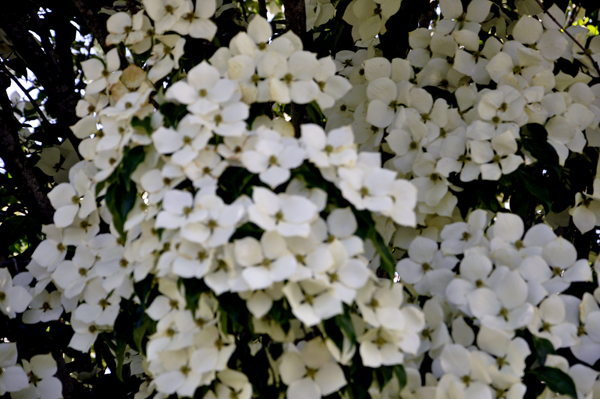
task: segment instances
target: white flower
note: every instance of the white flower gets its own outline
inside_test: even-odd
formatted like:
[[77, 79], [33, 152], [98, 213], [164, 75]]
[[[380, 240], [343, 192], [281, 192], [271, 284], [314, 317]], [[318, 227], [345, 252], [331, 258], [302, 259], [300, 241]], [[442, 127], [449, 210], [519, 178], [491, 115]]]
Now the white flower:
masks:
[[54, 221], [57, 227], [66, 227], [72, 224], [76, 216], [83, 218], [87, 217], [92, 211], [96, 209], [94, 194], [90, 188], [90, 183], [88, 181], [83, 184], [69, 183], [62, 183], [56, 186], [48, 195], [51, 202], [56, 211], [54, 215]]
[[[411, 284], [417, 284], [424, 280], [427, 281], [427, 274], [433, 271], [441, 268], [451, 270], [459, 260], [452, 256], [445, 256], [438, 249], [437, 243], [430, 239], [423, 237], [417, 237], [412, 241], [408, 250], [409, 258], [403, 259], [395, 266], [401, 280]], [[421, 292], [417, 285], [416, 289]]]
[[186, 13], [191, 11], [192, 5], [191, 1], [187, 0], [143, 0], [144, 8], [148, 14], [155, 22], [155, 30], [159, 35], [173, 27], [174, 24]]
[[93, 267], [95, 263], [96, 259], [87, 246], [79, 245], [76, 249], [75, 254], [71, 260], [60, 263], [52, 275], [53, 281], [59, 288], [63, 290], [63, 295], [67, 298], [73, 298], [80, 295], [89, 281], [97, 276], [97, 272]]
[[600, 203], [591, 198], [587, 193], [576, 193], [575, 202], [575, 208], [570, 209], [569, 212], [572, 216], [573, 222], [582, 234], [592, 230], [597, 225], [600, 218]]
[[47, 322], [53, 320], [57, 320], [62, 315], [63, 309], [61, 302], [61, 295], [59, 291], [54, 291], [50, 293], [44, 289], [41, 293], [34, 297], [29, 305], [30, 309], [26, 310], [23, 315], [23, 322], [29, 324], [34, 324], [40, 322]]
[[236, 346], [234, 342], [234, 337], [223, 334], [217, 326], [213, 325], [205, 328], [195, 334], [194, 340], [196, 348], [191, 357], [191, 362], [200, 372], [221, 371], [225, 369], [229, 359], [235, 350]]
[[470, 352], [462, 346], [457, 344], [451, 344], [445, 346], [440, 356], [440, 364], [443, 371], [445, 373], [439, 382], [438, 387], [442, 392], [455, 392], [462, 397], [470, 399], [492, 399], [492, 394], [491, 389], [488, 384], [491, 382], [487, 366], [491, 360], [485, 353], [475, 350]]
[[242, 277], [251, 290], [256, 290], [268, 288], [275, 282], [281, 282], [292, 276], [296, 270], [296, 260], [287, 249], [285, 241], [276, 231], [263, 233], [260, 242], [252, 237], [246, 237], [240, 240], [234, 241], [234, 247], [235, 257], [237, 261], [243, 268]]
[[253, 190], [253, 204], [248, 207], [248, 219], [266, 231], [276, 231], [284, 237], [296, 236], [307, 237], [310, 232], [310, 223], [317, 215], [317, 207], [309, 200], [299, 195], [276, 194], [267, 189], [255, 186]]
[[293, 314], [304, 324], [309, 327], [318, 324], [320, 321], [328, 319], [343, 312], [342, 302], [337, 296], [333, 288], [329, 284], [319, 280], [306, 279], [298, 283], [288, 282], [283, 289], [284, 293], [292, 308]]
[[65, 258], [67, 251], [66, 244], [63, 244], [63, 230], [58, 228], [54, 225], [47, 225], [42, 227], [42, 231], [46, 236], [46, 240], [42, 241], [35, 250], [32, 255], [32, 259], [40, 266], [49, 269], [49, 271], [53, 271], [57, 264], [61, 262]]
[[112, 15], [107, 21], [107, 29], [109, 33], [106, 39], [106, 45], [117, 44], [123, 42], [128, 45], [136, 43], [144, 39], [144, 34], [140, 31], [143, 23], [143, 11], [140, 11], [132, 17], [127, 13], [123, 12], [119, 12]]
[[497, 90], [489, 91], [484, 93], [477, 107], [480, 117], [484, 120], [492, 121], [494, 123], [514, 121], [518, 120], [524, 112], [526, 101], [519, 91], [509, 86], [504, 85], [500, 85]]
[[385, 329], [386, 328], [379, 328], [371, 329], [357, 340], [360, 342], [360, 352], [362, 361], [364, 366], [374, 368], [378, 368], [383, 365], [388, 366], [402, 364], [404, 360], [404, 355], [397, 344], [397, 337], [393, 334]]
[[0, 268], [0, 311], [10, 318], [15, 318], [17, 313], [21, 313], [25, 311], [32, 299], [32, 297], [24, 287], [13, 285], [13, 280], [7, 268]]
[[215, 195], [203, 195], [197, 198], [195, 206], [206, 213], [206, 217], [190, 222], [183, 228], [181, 233], [183, 237], [193, 242], [206, 245], [209, 248], [214, 248], [227, 243], [234, 232], [237, 224], [244, 214], [244, 208], [239, 204], [226, 205], [221, 198]]
[[462, 254], [464, 250], [474, 246], [484, 245], [488, 242], [484, 235], [484, 230], [488, 223], [486, 212], [482, 210], [476, 210], [471, 213], [467, 219], [467, 223], [461, 222], [446, 225], [441, 232], [442, 243], [441, 248], [444, 254]]
[[185, 309], [186, 305], [186, 300], [183, 291], [183, 286], [179, 289], [176, 283], [162, 278], [159, 282], [159, 291], [163, 294], [156, 297], [152, 303], [146, 310], [146, 312], [152, 320], [158, 321], [170, 312]]
[[276, 131], [264, 128], [260, 128], [257, 132], [258, 139], [254, 143], [254, 148], [244, 151], [241, 156], [241, 162], [250, 172], [259, 174], [259, 178], [273, 189], [290, 179], [290, 170], [301, 165], [305, 157], [305, 151], [299, 146], [298, 141], [292, 138], [283, 137]]
[[316, 72], [319, 67], [319, 63], [316, 59], [316, 54], [305, 51], [296, 51], [288, 57], [287, 64], [282, 64], [279, 68], [275, 69], [275, 65], [271, 66], [266, 65], [271, 63], [270, 56], [274, 56], [275, 52], [270, 52], [258, 61], [257, 66], [260, 75], [269, 77], [268, 81], [270, 97], [274, 101], [286, 104], [292, 102], [299, 104], [306, 104], [318, 98], [319, 94], [319, 86], [313, 79]]
[[181, 80], [172, 85], [166, 92], [166, 98], [170, 100], [174, 99], [180, 103], [188, 105], [188, 110], [193, 113], [199, 115], [206, 115], [219, 109], [219, 104], [224, 103], [231, 99], [236, 90], [236, 86], [234, 82], [227, 79], [221, 79], [218, 70], [205, 61], [203, 61], [188, 72], [187, 81]]
[[57, 365], [51, 354], [33, 356], [29, 362], [23, 359], [23, 370], [29, 376], [30, 386], [24, 390], [10, 394], [13, 399], [29, 399], [33, 398], [50, 399], [57, 399], [62, 398], [62, 385], [59, 379], [53, 376], [57, 373]]
[[578, 343], [577, 332], [577, 327], [566, 319], [567, 314], [565, 304], [559, 295], [554, 294], [547, 297], [539, 306], [532, 321], [528, 326], [529, 331], [535, 335], [548, 340], [552, 343], [555, 349], [571, 346]]
[[14, 392], [19, 391], [27, 387], [29, 383], [26, 373], [21, 367], [16, 365], [17, 357], [17, 348], [16, 343], [0, 343], [0, 370], [3, 370], [0, 374], [0, 395], [3, 395], [7, 392]]
[[380, 167], [380, 153], [360, 153], [355, 168], [341, 167], [337, 170], [341, 180], [338, 185], [342, 192], [342, 195], [359, 210], [366, 209], [375, 212], [380, 212], [386, 214], [391, 213], [394, 204], [391, 197], [392, 184], [396, 177], [396, 172], [386, 169]]
[[98, 58], [92, 58], [83, 62], [82, 63], [82, 68], [86, 77], [89, 82], [86, 87], [86, 94], [93, 94], [98, 93], [106, 89], [112, 84], [116, 83], [121, 73], [119, 70], [120, 64], [118, 49], [114, 48], [106, 54], [106, 64]]
[[334, 166], [353, 166], [357, 158], [357, 153], [351, 128], [347, 126], [332, 130], [326, 134], [324, 130], [319, 126], [314, 124], [303, 124], [301, 127], [301, 141], [307, 153], [308, 159], [318, 167], [323, 168]]
[[226, 369], [217, 373], [217, 380], [219, 381], [216, 385], [215, 392], [209, 390], [205, 397], [207, 399], [229, 399], [233, 397], [240, 399], [250, 399], [252, 395], [252, 386], [249, 382], [247, 376], [241, 372], [229, 369]]
[[290, 345], [288, 350], [282, 357], [279, 369], [282, 380], [288, 386], [287, 393], [287, 397], [291, 399], [317, 399], [337, 391], [347, 384], [344, 374], [340, 366], [331, 360], [331, 356], [321, 338], [316, 338], [305, 344], [299, 352], [293, 345]]
[[190, 11], [181, 15], [181, 18], [177, 20], [171, 29], [176, 32], [182, 35], [189, 35], [194, 38], [199, 38], [211, 41], [213, 38], [217, 30], [217, 26], [209, 18], [213, 16], [215, 12], [216, 4], [216, 0], [196, 0], [195, 8], [194, 12]]
[[148, 79], [154, 83], [168, 75], [173, 69], [178, 69], [179, 65], [179, 58], [183, 55], [184, 51], [185, 39], [176, 34], [170, 35], [154, 36], [154, 44], [152, 48], [152, 56], [147, 60], [148, 65], [152, 65], [151, 69], [148, 72]]

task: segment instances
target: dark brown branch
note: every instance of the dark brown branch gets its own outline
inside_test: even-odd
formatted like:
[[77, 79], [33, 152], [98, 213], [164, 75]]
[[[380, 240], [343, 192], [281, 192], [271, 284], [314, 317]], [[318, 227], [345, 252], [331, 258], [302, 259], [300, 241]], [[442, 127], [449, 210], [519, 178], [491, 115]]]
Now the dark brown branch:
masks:
[[[22, 11], [17, 9], [18, 5], [14, 5], [11, 1], [0, 15], [0, 26], [10, 38], [18, 55], [24, 60], [28, 68], [35, 74], [38, 81], [43, 87], [48, 96], [46, 112], [57, 119], [57, 125], [52, 125], [53, 129], [48, 133], [56, 137], [68, 138], [76, 149], [80, 140], [76, 138], [70, 129], [79, 119], [75, 113], [76, 105], [80, 98], [74, 87], [74, 74], [72, 68], [72, 61], [70, 65], [65, 61], [61, 64], [54, 55], [47, 54], [34, 38], [23, 21]], [[71, 65], [66, 71], [60, 66]], [[62, 39], [57, 36], [57, 41]]]
[[98, 42], [106, 54], [113, 46], [106, 45], [106, 37], [108, 34], [106, 27], [106, 19], [102, 18], [99, 18], [97, 12], [95, 12], [89, 7], [89, 3], [84, 0], [71, 0], [76, 7], [87, 26], [90, 30], [92, 34], [98, 41]]
[[264, 0], [258, 0], [259, 10], [259, 15], [266, 19], [267, 18], [267, 14], [266, 1]]
[[19, 88], [28, 99], [40, 117], [42, 126], [46, 129], [50, 129], [50, 123], [46, 117], [44, 113], [40, 108], [36, 101], [32, 98], [29, 92], [24, 88], [19, 80], [8, 69], [4, 64], [0, 64], [0, 70], [4, 71], [13, 81]]
[[[306, 12], [305, 0], [283, 0], [285, 11], [285, 17], [288, 30], [290, 30], [298, 36], [299, 36], [302, 41], [304, 50], [310, 51], [312, 46], [312, 37], [309, 31], [307, 33]], [[291, 118], [295, 131], [296, 138], [300, 136], [300, 124], [311, 122], [304, 107], [304, 106], [292, 103], [291, 106]]]
[[0, 263], [0, 269], [4, 268], [8, 269], [13, 276], [19, 273], [26, 271], [26, 268], [30, 262], [30, 259], [21, 259], [17, 257], [12, 257]]
[[419, 28], [426, 28], [428, 29], [433, 19], [436, 14], [435, 10], [438, 5], [437, 2], [430, 2], [427, 6], [427, 11], [422, 14], [419, 19], [419, 25], [418, 23]]
[[6, 93], [8, 77], [0, 76], [0, 105], [2, 108], [0, 115], [0, 157], [4, 161], [6, 169], [18, 187], [20, 193], [22, 194], [19, 199], [27, 206], [28, 211], [37, 218], [44, 224], [49, 224], [53, 222], [54, 209], [47, 196], [43, 187], [37, 179], [22, 150], [18, 135], [18, 125], [12, 115], [12, 107]]
[[546, 15], [548, 15], [553, 22], [558, 26], [559, 26], [562, 31], [579, 47], [590, 60], [596, 71], [600, 76], [600, 68], [597, 62], [593, 58], [588, 49], [587, 49], [569, 32], [565, 29], [563, 27], [556, 19], [553, 15], [549, 13], [547, 9], [540, 0], [535, 0], [542, 9]]
[[57, 370], [56, 377], [61, 381], [62, 387], [62, 394], [65, 399], [74, 399], [77, 397], [71, 376], [67, 368], [66, 363], [63, 357], [63, 353], [60, 351], [53, 351], [52, 353], [53, 357], [57, 363]]
[[298, 35], [302, 41], [304, 50], [311, 51], [312, 43], [312, 35], [307, 30], [305, 2], [304, 0], [282, 0], [285, 8], [285, 17], [288, 29]]

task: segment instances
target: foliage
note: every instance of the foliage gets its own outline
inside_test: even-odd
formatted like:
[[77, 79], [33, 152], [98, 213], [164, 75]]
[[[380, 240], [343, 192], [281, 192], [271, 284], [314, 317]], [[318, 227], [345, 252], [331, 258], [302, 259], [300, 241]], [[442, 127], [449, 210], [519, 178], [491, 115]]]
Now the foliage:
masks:
[[600, 291], [598, 287], [600, 111], [598, 5], [590, 1], [495, 1], [305, 0], [299, 1], [131, 0], [109, 3], [72, 0], [64, 10], [47, 1], [10, 3], [0, 17], [0, 210], [0, 261], [0, 398], [152, 397], [227, 398], [503, 398], [600, 398]]

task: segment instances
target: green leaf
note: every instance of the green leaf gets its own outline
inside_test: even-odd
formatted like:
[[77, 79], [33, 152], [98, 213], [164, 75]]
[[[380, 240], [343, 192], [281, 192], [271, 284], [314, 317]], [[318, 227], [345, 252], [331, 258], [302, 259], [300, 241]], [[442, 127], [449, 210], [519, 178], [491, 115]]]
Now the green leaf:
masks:
[[111, 185], [107, 190], [105, 198], [107, 206], [113, 218], [113, 223], [123, 242], [126, 242], [126, 234], [124, 230], [124, 226], [128, 213], [134, 208], [137, 197], [137, 190], [135, 184], [131, 183], [129, 187], [124, 184], [124, 182], [119, 182]]
[[521, 179], [524, 184], [526, 189], [537, 198], [539, 199], [547, 210], [551, 208], [551, 199], [550, 194], [547, 187], [541, 184], [538, 179], [536, 179], [531, 175], [525, 171], [521, 169], [516, 172], [519, 178]]
[[392, 378], [393, 376], [393, 366], [382, 366], [376, 369], [375, 370], [375, 375], [380, 389], [383, 389]]
[[161, 104], [159, 109], [164, 118], [165, 123], [166, 127], [170, 127], [177, 128], [177, 124], [183, 117], [187, 112], [187, 106], [184, 104], [177, 104], [166, 102]]
[[367, 236], [373, 243], [377, 252], [380, 256], [380, 266], [385, 270], [388, 275], [390, 279], [393, 279], [395, 272], [395, 266], [396, 262], [388, 246], [384, 242], [381, 236], [374, 227], [374, 223], [370, 226], [368, 231]]
[[394, 373], [398, 381], [400, 392], [407, 384], [407, 376], [404, 368], [403, 365], [395, 365], [394, 368]]
[[568, 396], [574, 399], [577, 399], [577, 393], [574, 382], [568, 374], [557, 368], [541, 366], [528, 372], [538, 377], [536, 378], [545, 383], [550, 390], [559, 394]]
[[559, 161], [558, 154], [552, 145], [548, 143], [547, 138], [548, 135], [546, 130], [542, 125], [535, 123], [527, 124], [521, 127], [520, 133], [522, 146], [526, 150], [540, 163], [550, 166], [559, 166]]
[[204, 398], [209, 391], [212, 391], [211, 386], [207, 385], [204, 385], [197, 388], [194, 394], [193, 399], [200, 399]]
[[149, 317], [144, 314], [142, 317], [140, 325], [134, 328], [133, 334], [133, 339], [139, 353], [145, 353], [145, 347], [143, 344], [144, 339], [152, 321]]
[[340, 328], [337, 325], [335, 318], [331, 318], [323, 322], [326, 335], [331, 339], [341, 352], [343, 351], [343, 344], [344, 338]]
[[104, 180], [96, 184], [95, 193], [96, 197], [98, 197], [99, 193], [102, 191], [106, 184], [107, 180]]
[[119, 346], [116, 353], [117, 367], [116, 373], [118, 378], [122, 383], [123, 381], [122, 373], [124, 361], [125, 345], [121, 346]]
[[321, 124], [323, 122], [324, 116], [320, 108], [317, 103], [314, 101], [306, 105], [306, 110], [308, 114], [311, 118], [313, 122], [317, 124]]
[[132, 119], [131, 124], [133, 128], [137, 130], [141, 130], [145, 132], [149, 135], [152, 133], [151, 118], [150, 116], [147, 117], [143, 119], [143, 120], [136, 116], [135, 115]]
[[542, 367], [545, 363], [547, 355], [556, 354], [553, 344], [548, 340], [540, 337], [532, 336], [532, 338], [536, 354], [537, 360]]
[[29, 216], [11, 216], [0, 224], [0, 237], [3, 237], [3, 244], [7, 247], [11, 245], [18, 240], [27, 236], [30, 240], [34, 238], [37, 232], [42, 226], [33, 218]]
[[[389, 248], [375, 227], [375, 223], [369, 211], [355, 211], [355, 214], [359, 223], [359, 227], [357, 234], [362, 238], [371, 240], [377, 252], [380, 256], [380, 265], [387, 273], [390, 279], [393, 279], [395, 272], [395, 268], [396, 262]], [[360, 232], [363, 227], [367, 231], [362, 233]]]
[[335, 323], [337, 327], [345, 332], [352, 345], [356, 344], [356, 333], [350, 315], [346, 312], [342, 314], [335, 317]]
[[145, 158], [146, 152], [144, 147], [140, 146], [133, 148], [125, 153], [121, 167], [120, 175], [121, 175], [126, 186], [129, 186], [131, 181], [131, 176], [139, 164], [143, 162]]
[[304, 163], [297, 168], [291, 171], [292, 177], [299, 177], [306, 183], [308, 188], [312, 188], [314, 187], [319, 188], [330, 193], [332, 188], [329, 188], [327, 182], [323, 179], [321, 174], [319, 170], [311, 164]]

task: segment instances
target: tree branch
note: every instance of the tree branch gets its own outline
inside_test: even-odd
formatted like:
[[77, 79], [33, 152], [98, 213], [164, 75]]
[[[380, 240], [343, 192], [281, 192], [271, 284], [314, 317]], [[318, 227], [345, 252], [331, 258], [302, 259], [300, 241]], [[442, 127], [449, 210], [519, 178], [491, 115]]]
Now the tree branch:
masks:
[[[302, 40], [304, 50], [311, 51], [312, 43], [312, 37], [306, 28], [306, 8], [304, 0], [283, 0], [285, 10], [286, 26]], [[296, 137], [300, 137], [300, 125], [303, 123], [308, 123], [310, 119], [307, 114], [304, 106], [293, 103], [291, 105], [291, 120], [295, 130]]]
[[28, 91], [22, 85], [18, 79], [8, 69], [2, 62], [0, 65], [0, 70], [4, 71], [8, 77], [10, 77], [23, 93], [29, 100], [32, 105], [36, 110], [41, 119], [41, 123], [45, 130], [50, 128], [50, 123], [46, 116], [40, 108], [36, 101], [32, 98]]
[[106, 38], [108, 34], [106, 27], [106, 21], [104, 18], [100, 19], [97, 14], [89, 6], [89, 2], [82, 0], [71, 0], [76, 7], [88, 28], [89, 28], [93, 35], [98, 41], [98, 42], [105, 53], [109, 51], [113, 46], [106, 45]]
[[293, 32], [301, 38], [303, 44], [304, 50], [311, 51], [312, 43], [312, 35], [307, 31], [305, 1], [303, 0], [282, 0], [285, 8], [285, 16], [288, 29]]
[[48, 95], [48, 101], [46, 107], [48, 114], [54, 116], [57, 120], [56, 125], [52, 125], [53, 129], [48, 133], [58, 137], [68, 138], [76, 150], [80, 141], [69, 128], [79, 120], [75, 113], [75, 109], [80, 96], [75, 90], [72, 69], [64, 71], [57, 59], [44, 51], [29, 31], [22, 20], [22, 16], [14, 2], [10, 2], [0, 15], [0, 26], [12, 41], [16, 52], [25, 62], [27, 67], [34, 73]]
[[259, 10], [259, 15], [266, 19], [267, 18], [267, 14], [266, 1], [264, 0], [258, 0]]
[[7, 77], [0, 77], [0, 106], [2, 106], [2, 112], [0, 115], [0, 157], [4, 161], [6, 169], [18, 187], [19, 191], [22, 195], [19, 199], [27, 206], [28, 210], [44, 224], [49, 224], [53, 222], [54, 209], [47, 196], [43, 187], [36, 177], [25, 156], [21, 148], [17, 132], [18, 126], [12, 115], [12, 108], [6, 92], [8, 86], [6, 81]]
[[541, 7], [545, 14], [549, 16], [552, 21], [554, 21], [557, 26], [559, 26], [562, 31], [579, 47], [590, 60], [595, 69], [600, 76], [600, 68], [597, 62], [593, 59], [591, 55], [588, 51], [572, 34], [565, 29], [563, 27], [556, 19], [552, 14], [548, 13], [548, 11], [540, 0], [536, 0], [539, 6]]

